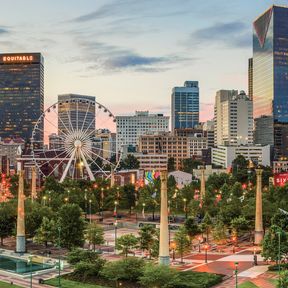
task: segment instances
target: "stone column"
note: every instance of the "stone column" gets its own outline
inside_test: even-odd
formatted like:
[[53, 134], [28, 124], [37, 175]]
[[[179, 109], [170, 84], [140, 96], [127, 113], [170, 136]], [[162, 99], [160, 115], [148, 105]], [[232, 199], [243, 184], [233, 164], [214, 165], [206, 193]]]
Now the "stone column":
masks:
[[33, 201], [37, 198], [36, 185], [36, 167], [34, 166], [32, 166], [31, 171], [31, 200]]
[[256, 188], [256, 200], [255, 227], [255, 238], [254, 243], [257, 245], [259, 245], [263, 239], [264, 232], [263, 227], [263, 223], [262, 204], [262, 174], [263, 170], [261, 169], [256, 169], [256, 175], [257, 179]]
[[112, 166], [111, 171], [111, 176], [110, 187], [112, 188], [115, 184], [115, 179], [114, 170]]
[[25, 171], [21, 170], [18, 175], [19, 177], [18, 198], [17, 220], [17, 226], [16, 247], [16, 252], [19, 253], [25, 253], [26, 251], [25, 227], [25, 220], [24, 199], [24, 172]]
[[205, 166], [201, 166], [201, 183], [200, 194], [200, 198], [202, 201], [205, 197], [206, 192], [205, 181]]
[[161, 205], [160, 226], [160, 235], [159, 256], [159, 264], [164, 265], [169, 265], [170, 261], [169, 250], [169, 240], [168, 219], [168, 211], [167, 190], [167, 171], [161, 171], [160, 177], [161, 181]]
[[130, 176], [130, 180], [132, 185], [136, 184], [135, 183], [135, 175], [133, 172]]

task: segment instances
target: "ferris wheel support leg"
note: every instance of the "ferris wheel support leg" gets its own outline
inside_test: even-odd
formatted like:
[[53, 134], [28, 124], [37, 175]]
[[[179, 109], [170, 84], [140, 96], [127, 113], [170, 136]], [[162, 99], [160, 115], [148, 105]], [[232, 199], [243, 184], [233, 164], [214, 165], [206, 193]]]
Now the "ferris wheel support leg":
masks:
[[59, 182], [62, 183], [66, 177], [70, 167], [73, 159], [74, 159], [76, 151], [74, 150], [72, 154], [66, 167], [65, 168], [64, 172]]
[[87, 162], [85, 157], [84, 156], [82, 151], [80, 149], [80, 154], [85, 167], [88, 173], [89, 177], [91, 181], [95, 181], [95, 178]]

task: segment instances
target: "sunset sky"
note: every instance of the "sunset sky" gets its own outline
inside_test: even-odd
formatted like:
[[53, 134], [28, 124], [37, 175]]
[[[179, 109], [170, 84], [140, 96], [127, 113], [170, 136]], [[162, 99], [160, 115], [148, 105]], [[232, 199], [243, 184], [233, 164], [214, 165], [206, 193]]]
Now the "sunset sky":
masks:
[[288, 4], [288, 1], [248, 0], [114, 0], [11, 0], [1, 1], [0, 46], [1, 52], [41, 52], [45, 59], [45, 107], [57, 101], [57, 94], [76, 93], [96, 96], [97, 100], [108, 107], [115, 115], [132, 114], [136, 110], [149, 110], [170, 115], [170, 101], [171, 89], [175, 86], [182, 86], [185, 80], [198, 80], [200, 86], [201, 120], [212, 118], [214, 97], [218, 89], [235, 89], [247, 91], [247, 71], [248, 59], [252, 54], [252, 21], [272, 4]]

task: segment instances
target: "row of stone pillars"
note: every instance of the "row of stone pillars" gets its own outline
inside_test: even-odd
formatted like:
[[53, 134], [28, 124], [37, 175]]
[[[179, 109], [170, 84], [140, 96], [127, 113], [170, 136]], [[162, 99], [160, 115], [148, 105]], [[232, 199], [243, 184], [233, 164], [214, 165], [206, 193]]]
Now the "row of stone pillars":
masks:
[[[161, 183], [161, 203], [160, 226], [160, 236], [159, 259], [159, 264], [164, 265], [170, 265], [169, 242], [168, 217], [168, 209], [167, 202], [168, 204], [167, 193], [167, 171], [161, 171], [160, 175]], [[254, 242], [256, 245], [260, 245], [263, 239], [264, 233], [263, 226], [262, 203], [262, 177], [263, 169], [256, 169], [257, 182], [256, 187], [256, 200], [255, 223], [255, 237]], [[205, 180], [204, 169], [202, 166], [201, 173], [201, 187], [200, 192], [201, 200], [203, 200], [205, 195]]]

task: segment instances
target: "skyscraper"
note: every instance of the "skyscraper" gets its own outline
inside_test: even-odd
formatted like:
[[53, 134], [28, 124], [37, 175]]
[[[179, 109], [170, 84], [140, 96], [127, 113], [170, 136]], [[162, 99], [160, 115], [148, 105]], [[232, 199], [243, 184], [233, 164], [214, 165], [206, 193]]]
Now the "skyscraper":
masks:
[[[16, 54], [0, 54], [0, 137], [5, 138], [19, 136], [27, 141], [31, 138], [33, 128], [38, 119], [43, 112], [44, 106], [44, 59], [40, 53], [20, 53]], [[43, 133], [40, 133], [34, 137], [39, 140], [43, 140]]]
[[248, 65], [248, 95], [251, 100], [253, 100], [253, 58], [249, 58]]
[[255, 130], [255, 144], [269, 144], [274, 146], [274, 159], [284, 156], [288, 156], [288, 7], [272, 6], [254, 21], [253, 48], [253, 96], [254, 108]]
[[58, 112], [58, 134], [60, 135], [67, 130], [82, 130], [93, 133], [95, 130], [96, 125], [95, 120], [95, 96], [90, 96], [74, 94], [63, 94], [58, 96], [59, 109]]
[[199, 90], [198, 81], [185, 81], [184, 87], [174, 87], [172, 91], [172, 102], [171, 106], [172, 110], [171, 113], [172, 121], [171, 126], [172, 132], [175, 129], [180, 129], [193, 128], [199, 124]]
[[214, 110], [214, 132], [215, 146], [224, 145], [234, 146], [241, 145], [249, 145], [253, 144], [253, 106], [252, 102], [246, 94], [242, 90], [239, 95], [237, 90], [221, 90], [216, 93], [215, 105]]

